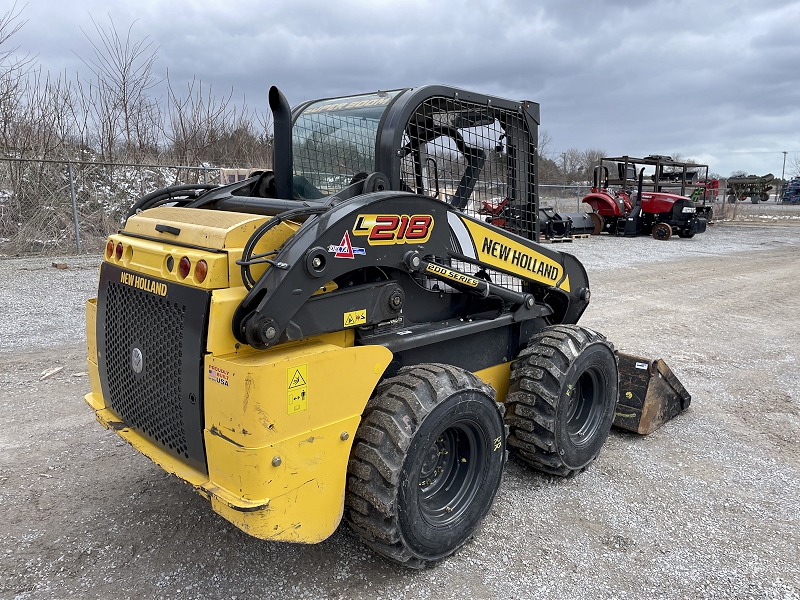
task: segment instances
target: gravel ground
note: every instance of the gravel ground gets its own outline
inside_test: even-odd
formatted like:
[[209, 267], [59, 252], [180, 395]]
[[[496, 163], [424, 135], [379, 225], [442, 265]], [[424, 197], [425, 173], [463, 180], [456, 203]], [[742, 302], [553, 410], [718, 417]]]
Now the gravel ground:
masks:
[[[473, 541], [437, 568], [417, 573], [400, 569], [369, 552], [343, 527], [322, 544], [309, 546], [269, 543], [250, 538], [214, 514], [206, 501], [99, 426], [81, 397], [87, 392], [82, 304], [95, 291], [98, 257], [0, 259], [0, 319], [0, 517], [0, 598], [96, 597], [433, 598], [800, 598], [800, 445], [800, 377], [796, 369], [800, 339], [800, 227], [718, 225], [691, 240], [594, 238], [552, 247], [578, 255], [589, 271], [594, 300], [581, 323], [605, 333], [620, 350], [665, 359], [694, 396], [691, 409], [647, 438], [614, 430], [597, 462], [586, 472], [568, 481], [540, 475], [511, 459], [493, 509]], [[63, 370], [41, 381], [42, 371], [60, 366]], [[53, 259], [69, 263], [66, 271], [49, 267]]]

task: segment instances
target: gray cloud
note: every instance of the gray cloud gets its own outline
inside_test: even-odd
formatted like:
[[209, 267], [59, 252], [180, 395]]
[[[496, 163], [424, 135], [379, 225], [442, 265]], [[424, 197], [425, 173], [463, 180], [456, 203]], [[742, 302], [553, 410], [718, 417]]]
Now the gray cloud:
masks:
[[135, 18], [134, 35], [149, 35], [160, 48], [157, 69], [179, 82], [197, 75], [220, 92], [234, 88], [236, 98], [246, 94], [248, 105], [265, 108], [268, 85], [279, 85], [293, 104], [308, 99], [381, 89], [441, 83], [542, 103], [542, 127], [552, 135], [554, 150], [595, 147], [613, 154], [680, 153], [710, 161], [712, 170], [725, 174], [735, 169], [779, 173], [784, 150], [800, 151], [800, 38], [800, 1], [695, 2], [672, 0], [584, 2], [580, 1], [464, 0], [433, 3], [417, 0], [391, 2], [387, 0], [324, 2], [316, 0], [222, 3], [132, 2], [83, 0], [68, 3], [32, 0], [23, 11], [29, 22], [16, 38], [23, 50], [38, 54], [40, 63], [49, 70], [89, 73], [72, 51], [87, 57], [91, 51], [80, 29], [92, 32], [91, 16], [103, 23], [109, 14], [120, 29], [126, 29]]

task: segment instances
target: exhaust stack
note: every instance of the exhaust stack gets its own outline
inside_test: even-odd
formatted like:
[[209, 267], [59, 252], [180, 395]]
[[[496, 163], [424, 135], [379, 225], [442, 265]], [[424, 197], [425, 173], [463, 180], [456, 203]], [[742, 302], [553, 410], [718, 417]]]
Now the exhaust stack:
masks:
[[273, 161], [273, 168], [276, 194], [277, 198], [289, 200], [293, 198], [293, 186], [292, 125], [291, 108], [285, 96], [276, 86], [272, 86], [268, 92], [269, 105], [273, 114], [274, 126]]

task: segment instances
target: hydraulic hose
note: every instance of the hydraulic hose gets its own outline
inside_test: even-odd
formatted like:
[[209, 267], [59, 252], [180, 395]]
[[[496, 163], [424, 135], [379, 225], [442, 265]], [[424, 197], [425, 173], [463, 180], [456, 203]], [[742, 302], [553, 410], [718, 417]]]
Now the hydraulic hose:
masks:
[[179, 185], [162, 188], [144, 196], [135, 202], [128, 212], [127, 217], [131, 217], [140, 210], [145, 210], [165, 200], [186, 196], [191, 192], [206, 191], [218, 187], [217, 185], [207, 184], [189, 184], [187, 185]]

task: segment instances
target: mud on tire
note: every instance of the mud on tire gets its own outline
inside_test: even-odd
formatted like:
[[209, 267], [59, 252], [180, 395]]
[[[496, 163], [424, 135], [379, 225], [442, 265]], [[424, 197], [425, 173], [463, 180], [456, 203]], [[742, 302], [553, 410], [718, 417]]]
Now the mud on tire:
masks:
[[362, 422], [357, 431], [348, 467], [348, 478], [345, 502], [345, 520], [371, 549], [386, 557], [413, 569], [430, 566], [453, 553], [470, 538], [489, 510], [499, 486], [506, 457], [506, 434], [501, 405], [495, 402], [495, 391], [470, 372], [449, 365], [427, 364], [401, 369], [396, 376], [381, 383], [367, 405]]
[[552, 475], [567, 476], [583, 470], [596, 458], [608, 436], [614, 415], [618, 391], [618, 367], [612, 344], [601, 335], [588, 329], [574, 325], [559, 325], [546, 328], [532, 337], [511, 367], [510, 386], [506, 401], [506, 421], [510, 429], [508, 443], [512, 452], [531, 467]]

